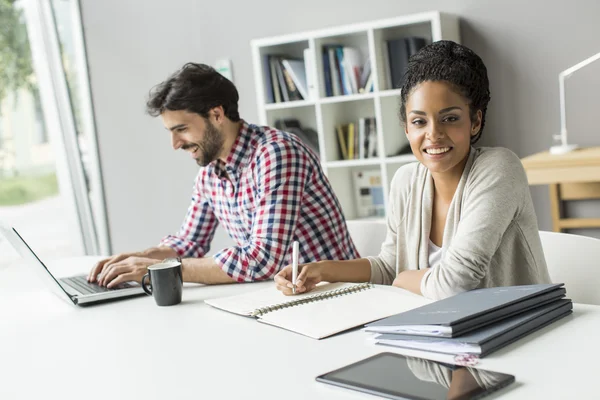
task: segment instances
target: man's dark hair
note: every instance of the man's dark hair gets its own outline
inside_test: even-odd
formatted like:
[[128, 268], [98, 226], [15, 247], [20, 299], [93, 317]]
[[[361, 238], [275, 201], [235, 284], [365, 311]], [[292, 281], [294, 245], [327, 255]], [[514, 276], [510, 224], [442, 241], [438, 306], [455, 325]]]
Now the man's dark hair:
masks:
[[226, 117], [234, 122], [239, 121], [238, 105], [239, 95], [234, 84], [208, 65], [195, 63], [187, 63], [165, 81], [157, 85], [151, 90], [146, 106], [147, 113], [153, 116], [158, 116], [166, 110], [176, 111], [181, 110], [196, 113], [208, 119], [208, 112], [215, 107], [222, 106]]
[[469, 101], [470, 117], [474, 122], [479, 109], [482, 113], [481, 127], [477, 135], [471, 138], [471, 143], [477, 142], [481, 136], [484, 126], [487, 106], [490, 99], [489, 82], [485, 65], [479, 56], [468, 48], [452, 41], [443, 40], [434, 42], [426, 46], [410, 57], [401, 90], [400, 118], [406, 125], [406, 102], [412, 90], [419, 84], [426, 81], [444, 81], [449, 83], [455, 90]]

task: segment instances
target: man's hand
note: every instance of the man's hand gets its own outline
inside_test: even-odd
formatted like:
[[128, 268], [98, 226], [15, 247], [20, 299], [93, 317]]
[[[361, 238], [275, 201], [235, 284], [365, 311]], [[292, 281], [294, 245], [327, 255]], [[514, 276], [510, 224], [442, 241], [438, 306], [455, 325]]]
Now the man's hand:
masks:
[[136, 256], [131, 256], [121, 261], [113, 263], [107, 266], [106, 264], [99, 275], [97, 280], [99, 285], [111, 288], [121, 283], [129, 281], [134, 281], [141, 282], [141, 280], [146, 273], [149, 266], [160, 262], [160, 260]]
[[88, 282], [92, 283], [97, 282], [98, 276], [100, 275], [104, 268], [108, 267], [113, 264], [121, 261], [133, 256], [141, 256], [142, 253], [136, 252], [134, 253], [124, 253], [113, 256], [102, 260], [95, 264], [91, 270], [87, 278]]
[[120, 283], [134, 280], [140, 282], [143, 276], [146, 272], [148, 266], [158, 263], [158, 259], [142, 257], [140, 253], [124, 253], [100, 261], [93, 267], [88, 276], [88, 282], [97, 282], [97, 284], [111, 288]]

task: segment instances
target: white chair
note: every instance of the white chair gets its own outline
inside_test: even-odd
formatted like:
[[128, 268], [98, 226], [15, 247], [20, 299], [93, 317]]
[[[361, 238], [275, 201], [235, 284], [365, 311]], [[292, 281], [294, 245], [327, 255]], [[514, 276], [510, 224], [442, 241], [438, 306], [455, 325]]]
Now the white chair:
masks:
[[567, 291], [567, 297], [572, 299], [575, 303], [580, 303], [600, 305], [600, 240], [584, 236], [562, 233], [540, 231], [541, 242], [552, 283], [564, 283]]
[[348, 220], [347, 224], [350, 235], [361, 257], [372, 256], [377, 256], [380, 252], [382, 243], [384, 242], [386, 236], [387, 228], [385, 221], [369, 220]]

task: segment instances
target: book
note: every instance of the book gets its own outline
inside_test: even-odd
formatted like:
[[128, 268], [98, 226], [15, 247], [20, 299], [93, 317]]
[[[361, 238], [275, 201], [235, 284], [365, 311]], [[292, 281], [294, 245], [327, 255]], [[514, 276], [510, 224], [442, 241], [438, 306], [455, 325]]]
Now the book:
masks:
[[388, 334], [379, 335], [375, 338], [376, 344], [451, 354], [474, 354], [483, 357], [525, 336], [530, 334], [555, 321], [572, 313], [572, 301], [568, 299], [561, 299], [502, 320], [458, 337], [454, 338], [443, 338], [423, 336]]
[[269, 56], [269, 61], [271, 80], [271, 86], [273, 93], [274, 98], [274, 102], [277, 103], [282, 102], [282, 96], [280, 90], [276, 67], [277, 63], [276, 59], [272, 56]]
[[339, 46], [331, 45], [324, 46], [329, 58], [329, 62], [330, 78], [332, 86], [332, 96], [338, 96], [343, 94], [341, 85], [341, 81], [339, 68], [339, 64], [337, 60], [336, 53], [336, 48]]
[[324, 50], [322, 54], [323, 72], [324, 76], [325, 92], [325, 96], [329, 97], [333, 96], [332, 75], [329, 54], [328, 50]]
[[376, 119], [377, 118], [373, 117], [368, 119], [367, 127], [368, 127], [367, 139], [368, 143], [367, 157], [369, 158], [373, 157], [377, 157], [377, 134]]
[[289, 95], [285, 79], [279, 57], [274, 57], [276, 58], [272, 58], [273, 62], [272, 66], [275, 70], [280, 91], [284, 102], [290, 101]]
[[349, 85], [350, 92], [347, 94], [354, 94], [358, 93], [361, 87], [361, 83], [360, 81], [363, 61], [360, 52], [357, 48], [347, 46], [343, 46], [343, 59], [344, 69]]
[[368, 325], [365, 329], [372, 332], [385, 333], [401, 333], [417, 335], [448, 337], [455, 337], [499, 320], [563, 297], [566, 293], [563, 284], [536, 284], [515, 286], [486, 288], [467, 291], [435, 302], [414, 310], [396, 315]]
[[343, 160], [347, 160], [348, 158], [348, 152], [346, 142], [346, 134], [344, 130], [344, 125], [337, 125], [336, 128], [339, 149], [340, 151], [340, 159]]
[[282, 59], [282, 64], [284, 68], [289, 74], [302, 99], [309, 99], [307, 79], [305, 64], [304, 60], [288, 59]]
[[378, 319], [427, 304], [431, 300], [401, 289], [364, 283], [327, 283], [318, 286], [311, 292], [293, 296], [286, 296], [273, 287], [257, 291], [222, 298], [208, 299], [204, 301], [213, 307], [240, 315], [255, 318], [260, 322], [272, 325], [316, 339], [321, 339]]
[[284, 80], [285, 88], [287, 92], [288, 96], [288, 101], [292, 101], [303, 100], [301, 93], [294, 80], [290, 71], [285, 68], [284, 59], [279, 59], [279, 67], [281, 71]]
[[306, 48], [303, 52], [304, 59], [307, 88], [308, 91], [306, 99], [309, 100], [318, 97], [317, 92], [316, 84], [316, 80], [314, 76], [314, 61], [312, 53], [310, 48]]

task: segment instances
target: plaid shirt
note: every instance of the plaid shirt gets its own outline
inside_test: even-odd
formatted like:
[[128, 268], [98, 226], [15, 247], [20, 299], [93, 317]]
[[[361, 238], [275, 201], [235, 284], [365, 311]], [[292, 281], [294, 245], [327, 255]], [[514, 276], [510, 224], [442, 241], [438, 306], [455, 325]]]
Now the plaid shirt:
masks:
[[299, 263], [336, 259], [340, 260], [360, 258], [351, 239], [338, 201], [320, 166], [318, 157], [294, 135], [267, 127], [261, 127], [242, 122], [240, 132], [225, 163], [221, 160], [217, 160], [200, 169], [195, 182], [192, 200], [183, 224], [177, 235], [170, 235], [161, 240], [160, 245], [172, 247], [180, 256], [202, 257], [208, 252], [217, 225], [221, 223], [237, 245], [222, 250], [212, 257], [229, 276], [240, 282], [270, 279], [284, 266], [292, 263], [292, 244], [294, 240], [299, 241]]

